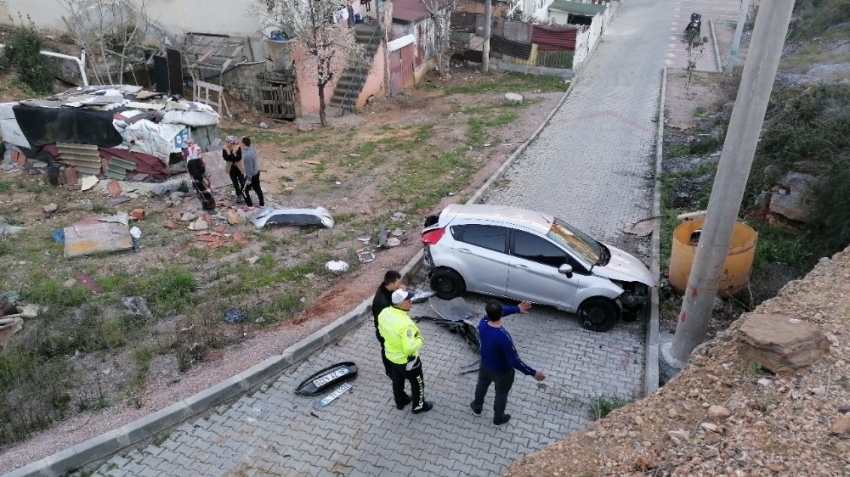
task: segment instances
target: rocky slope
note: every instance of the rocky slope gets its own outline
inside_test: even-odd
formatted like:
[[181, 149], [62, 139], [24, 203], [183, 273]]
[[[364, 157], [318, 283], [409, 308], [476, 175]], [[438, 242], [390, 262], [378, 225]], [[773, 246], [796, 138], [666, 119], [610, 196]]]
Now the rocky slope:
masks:
[[777, 475], [850, 476], [850, 302], [850, 252], [849, 248], [829, 258], [824, 258], [804, 279], [789, 282], [776, 297], [761, 304], [753, 313], [785, 316], [781, 320], [797, 319], [816, 324], [829, 340], [829, 353], [810, 366], [797, 371], [774, 375], [740, 355], [743, 317], [715, 339], [699, 347], [682, 373], [652, 396], [615, 411], [586, 430], [516, 462], [507, 471], [506, 476], [697, 475], [723, 475], [734, 476]]

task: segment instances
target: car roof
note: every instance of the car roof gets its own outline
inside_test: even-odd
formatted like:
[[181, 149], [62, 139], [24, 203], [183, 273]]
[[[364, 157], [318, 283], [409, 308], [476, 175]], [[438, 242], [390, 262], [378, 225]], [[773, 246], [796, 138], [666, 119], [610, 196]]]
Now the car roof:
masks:
[[527, 209], [505, 206], [478, 204], [467, 205], [463, 204], [451, 204], [444, 209], [441, 214], [445, 219], [447, 224], [455, 221], [468, 222], [490, 222], [517, 226], [536, 231], [543, 234], [548, 232], [554, 220], [554, 216]]

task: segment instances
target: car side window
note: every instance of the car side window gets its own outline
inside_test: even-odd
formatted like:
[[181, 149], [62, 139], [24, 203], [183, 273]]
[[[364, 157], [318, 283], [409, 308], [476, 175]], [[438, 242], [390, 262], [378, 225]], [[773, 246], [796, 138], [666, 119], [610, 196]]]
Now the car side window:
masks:
[[474, 225], [468, 225], [463, 228], [462, 235], [459, 240], [466, 243], [502, 253], [506, 253], [509, 233], [508, 229], [502, 227]]
[[529, 233], [514, 230], [513, 255], [517, 257], [557, 268], [564, 264], [568, 264], [572, 265], [573, 260], [570, 260], [566, 252], [544, 239]]
[[456, 240], [460, 240], [466, 227], [465, 225], [458, 225], [454, 226], [450, 226], [449, 228], [453, 238]]

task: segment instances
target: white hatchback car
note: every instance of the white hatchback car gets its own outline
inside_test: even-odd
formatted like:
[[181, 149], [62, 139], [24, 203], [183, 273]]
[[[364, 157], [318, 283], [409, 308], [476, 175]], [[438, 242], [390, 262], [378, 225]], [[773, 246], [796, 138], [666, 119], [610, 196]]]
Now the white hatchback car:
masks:
[[549, 215], [529, 210], [505, 206], [452, 204], [445, 208], [439, 216], [432, 216], [427, 219], [422, 235], [426, 262], [430, 267], [430, 286], [441, 299], [452, 299], [467, 291], [548, 305], [578, 315], [585, 329], [608, 332], [615, 324], [624, 310], [637, 311], [649, 301], [649, 289], [657, 285], [651, 273], [638, 259], [623, 251], [595, 240], [561, 220]]

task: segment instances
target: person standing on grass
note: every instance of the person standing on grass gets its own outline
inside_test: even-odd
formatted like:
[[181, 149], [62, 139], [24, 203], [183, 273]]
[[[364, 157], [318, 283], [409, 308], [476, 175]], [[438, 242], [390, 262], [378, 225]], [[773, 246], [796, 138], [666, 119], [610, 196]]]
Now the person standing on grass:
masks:
[[517, 313], [527, 314], [532, 306], [530, 302], [524, 301], [517, 306], [504, 306], [496, 300], [491, 300], [485, 306], [486, 316], [480, 320], [478, 327], [481, 353], [481, 360], [474, 399], [469, 406], [475, 416], [480, 416], [483, 409], [484, 399], [491, 383], [495, 383], [495, 396], [493, 424], [498, 425], [505, 424], [511, 419], [511, 415], [505, 413], [508, 395], [514, 381], [515, 369], [527, 375], [532, 376], [538, 381], [543, 381], [547, 377], [542, 373], [535, 370], [523, 362], [519, 357], [510, 334], [507, 329], [502, 326], [501, 317]]
[[[380, 333], [384, 340], [385, 354], [392, 367], [393, 395], [397, 409], [401, 410], [407, 405], [413, 403], [412, 413], [417, 414], [429, 411], [433, 408], [433, 404], [425, 400], [424, 378], [419, 351], [425, 342], [420, 331], [408, 314], [412, 304], [413, 293], [399, 289], [391, 294], [392, 306], [385, 308], [379, 315], [378, 319]], [[404, 389], [406, 380], [411, 383], [412, 398], [405, 393]]]
[[225, 163], [225, 170], [232, 182], [236, 196], [236, 202], [239, 203], [243, 200], [243, 190], [245, 186], [245, 179], [242, 158], [242, 152], [234, 136], [227, 136], [222, 151], [222, 156]]
[[248, 207], [253, 207], [253, 203], [249, 193], [251, 189], [257, 194], [259, 207], [264, 207], [264, 197], [260, 185], [260, 173], [255, 146], [252, 145], [250, 137], [245, 136], [241, 139], [242, 158], [245, 174], [244, 199]]
[[380, 344], [382, 360], [387, 377], [392, 378], [392, 363], [386, 358], [385, 351], [384, 340], [379, 331], [379, 326], [378, 317], [382, 311], [393, 305], [391, 300], [393, 292], [400, 289], [405, 291], [405, 287], [402, 284], [402, 276], [398, 271], [390, 270], [385, 273], [383, 281], [379, 286], [373, 299], [372, 306], [376, 336]]

